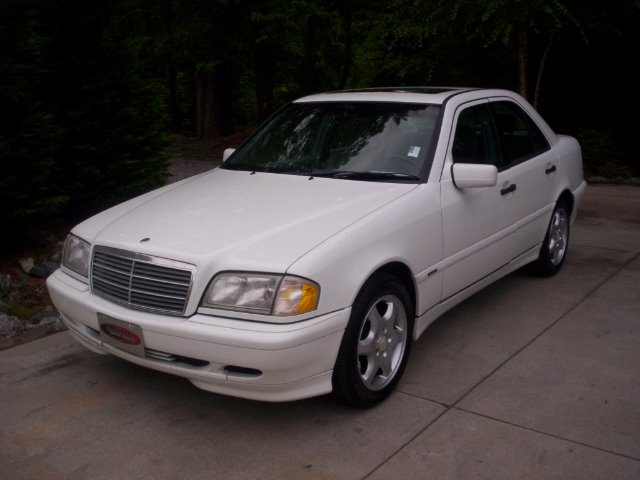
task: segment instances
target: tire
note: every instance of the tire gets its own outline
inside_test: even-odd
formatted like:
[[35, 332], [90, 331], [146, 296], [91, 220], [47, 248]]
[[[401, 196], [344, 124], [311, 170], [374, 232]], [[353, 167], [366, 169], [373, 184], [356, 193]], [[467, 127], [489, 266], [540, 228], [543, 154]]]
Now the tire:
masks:
[[377, 273], [365, 283], [353, 304], [351, 316], [342, 340], [332, 378], [333, 392], [342, 403], [359, 408], [369, 408], [379, 403], [389, 396], [399, 381], [406, 366], [412, 343], [414, 309], [412, 300], [406, 289], [395, 277], [385, 273]]
[[565, 260], [569, 244], [570, 227], [569, 222], [570, 215], [567, 203], [561, 199], [557, 203], [552, 214], [545, 238], [538, 259], [531, 264], [530, 270], [534, 273], [538, 275], [547, 277], [555, 275], [561, 268]]

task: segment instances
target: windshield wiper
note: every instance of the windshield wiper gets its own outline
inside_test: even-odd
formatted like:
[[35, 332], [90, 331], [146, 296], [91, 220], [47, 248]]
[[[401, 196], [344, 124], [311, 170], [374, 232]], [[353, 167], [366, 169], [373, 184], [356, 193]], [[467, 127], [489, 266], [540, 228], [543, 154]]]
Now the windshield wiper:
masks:
[[249, 165], [242, 164], [238, 165], [222, 165], [222, 168], [231, 170], [240, 171], [244, 171], [254, 173], [272, 173], [287, 174], [306, 175], [306, 170], [294, 169], [282, 167], [278, 167], [261, 165]]
[[378, 171], [352, 171], [330, 170], [316, 170], [307, 172], [310, 177], [322, 177], [346, 179], [373, 181], [396, 180], [419, 181], [420, 177], [415, 175], [398, 172]]

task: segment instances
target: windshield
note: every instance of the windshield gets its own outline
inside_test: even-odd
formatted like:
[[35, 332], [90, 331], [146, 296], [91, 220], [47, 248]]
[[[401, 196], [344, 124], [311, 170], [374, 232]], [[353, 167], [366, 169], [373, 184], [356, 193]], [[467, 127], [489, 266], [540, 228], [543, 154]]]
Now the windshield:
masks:
[[398, 103], [293, 103], [277, 114], [224, 163], [222, 168], [238, 170], [276, 172], [368, 180], [383, 179], [400, 179], [419, 180], [433, 134], [439, 110], [439, 106]]

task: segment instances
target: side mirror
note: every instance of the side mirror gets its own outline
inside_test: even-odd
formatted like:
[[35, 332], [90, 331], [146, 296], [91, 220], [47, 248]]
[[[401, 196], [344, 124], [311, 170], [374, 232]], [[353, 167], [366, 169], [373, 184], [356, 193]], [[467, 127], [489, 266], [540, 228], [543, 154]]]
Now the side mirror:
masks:
[[498, 171], [496, 166], [487, 164], [475, 164], [453, 163], [451, 173], [454, 184], [457, 188], [470, 188], [491, 187], [497, 184]]
[[222, 160], [223, 162], [227, 160], [235, 150], [234, 148], [228, 148], [224, 150]]

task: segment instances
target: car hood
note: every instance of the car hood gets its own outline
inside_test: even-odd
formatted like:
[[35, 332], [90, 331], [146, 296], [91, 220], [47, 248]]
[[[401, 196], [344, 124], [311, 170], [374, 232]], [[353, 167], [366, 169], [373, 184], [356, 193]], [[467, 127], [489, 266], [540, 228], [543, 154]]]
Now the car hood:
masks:
[[76, 227], [74, 233], [93, 243], [192, 263], [200, 267], [209, 265], [217, 271], [228, 269], [283, 272], [295, 261], [323, 241], [365, 216], [415, 188], [415, 184], [369, 182], [279, 174], [250, 172], [217, 169], [131, 200], [95, 216]]

